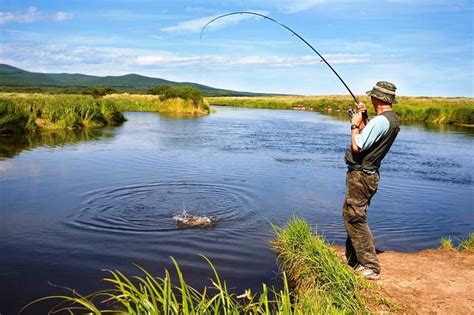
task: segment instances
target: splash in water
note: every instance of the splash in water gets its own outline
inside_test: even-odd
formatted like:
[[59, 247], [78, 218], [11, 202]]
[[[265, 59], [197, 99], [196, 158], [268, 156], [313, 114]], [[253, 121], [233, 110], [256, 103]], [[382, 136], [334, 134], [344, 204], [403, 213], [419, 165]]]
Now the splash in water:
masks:
[[207, 216], [200, 216], [189, 214], [186, 210], [184, 206], [183, 205], [183, 210], [181, 214], [173, 216], [173, 219], [178, 226], [178, 227], [183, 228], [203, 228], [208, 227], [213, 225], [217, 222], [214, 218]]

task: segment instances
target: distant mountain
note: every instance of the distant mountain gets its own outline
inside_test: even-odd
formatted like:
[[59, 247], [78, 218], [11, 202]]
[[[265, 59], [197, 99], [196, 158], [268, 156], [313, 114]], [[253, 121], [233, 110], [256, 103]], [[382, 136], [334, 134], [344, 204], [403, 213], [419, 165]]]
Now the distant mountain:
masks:
[[170, 81], [159, 78], [148, 77], [136, 74], [130, 74], [119, 76], [106, 76], [104, 77], [79, 74], [57, 73], [39, 73], [26, 71], [6, 64], [0, 64], [0, 88], [16, 90], [32, 90], [36, 89], [41, 90], [77, 90], [89, 87], [109, 87], [114, 88], [120, 91], [137, 92], [143, 92], [154, 86], [161, 85], [186, 85], [193, 86], [197, 88], [207, 95], [231, 95], [235, 96], [258, 95], [264, 95], [259, 93], [244, 92], [214, 88], [209, 86], [188, 82], [178, 82]]

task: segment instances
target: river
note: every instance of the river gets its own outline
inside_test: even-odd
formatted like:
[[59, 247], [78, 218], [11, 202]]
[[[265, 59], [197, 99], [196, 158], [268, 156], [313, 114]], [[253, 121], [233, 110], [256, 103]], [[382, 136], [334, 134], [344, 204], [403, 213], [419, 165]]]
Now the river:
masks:
[[[267, 242], [274, 237], [269, 223], [281, 225], [294, 215], [305, 218], [332, 243], [343, 244], [345, 237], [341, 215], [346, 169], [342, 158], [349, 141], [349, 123], [311, 112], [214, 107], [216, 113], [202, 118], [177, 119], [152, 113], [126, 112], [128, 121], [119, 127], [95, 131], [93, 136], [82, 136], [75, 140], [63, 137], [34, 144], [30, 140], [1, 142], [3, 155], [0, 160], [0, 314], [13, 314], [25, 303], [41, 296], [68, 292], [47, 283], [74, 288], [85, 294], [107, 286], [99, 280], [108, 275], [100, 269], [118, 269], [128, 274], [139, 274], [133, 262], [145, 268], [160, 277], [164, 268], [173, 268], [169, 256], [177, 259], [190, 283], [198, 287], [208, 284], [209, 268], [199, 254], [209, 257], [229, 286], [238, 292], [246, 288], [258, 289], [262, 282], [275, 283], [277, 276], [276, 258]], [[463, 238], [474, 230], [473, 207], [473, 133], [466, 129], [441, 132], [417, 126], [403, 126], [394, 146], [383, 162], [380, 185], [369, 210], [369, 220], [378, 248], [385, 250], [414, 251], [437, 246], [441, 237]], [[218, 224], [206, 229], [178, 229], [172, 218], [184, 209], [191, 214], [213, 216]], [[46, 307], [39, 305], [32, 314]]]

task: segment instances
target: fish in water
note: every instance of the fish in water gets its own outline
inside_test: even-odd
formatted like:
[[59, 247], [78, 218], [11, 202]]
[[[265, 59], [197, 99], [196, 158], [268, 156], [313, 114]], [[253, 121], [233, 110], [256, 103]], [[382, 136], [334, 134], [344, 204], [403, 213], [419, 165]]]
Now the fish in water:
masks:
[[173, 218], [177, 225], [181, 228], [203, 228], [211, 226], [215, 224], [216, 220], [210, 217], [206, 216], [197, 216], [189, 214], [184, 210], [183, 209], [183, 213], [179, 215], [174, 216]]

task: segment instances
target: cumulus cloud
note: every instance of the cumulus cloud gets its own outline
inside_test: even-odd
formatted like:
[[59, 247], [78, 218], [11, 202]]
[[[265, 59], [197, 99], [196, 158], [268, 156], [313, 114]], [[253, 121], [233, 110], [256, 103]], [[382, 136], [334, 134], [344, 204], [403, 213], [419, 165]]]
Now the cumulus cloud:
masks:
[[[174, 25], [169, 26], [161, 28], [162, 31], [169, 32], [188, 32], [195, 33], [200, 32], [202, 28], [207, 23], [213, 19], [218, 17], [220, 15], [212, 15], [180, 22]], [[223, 28], [228, 25], [236, 24], [245, 20], [254, 19], [258, 17], [246, 14], [236, 15], [229, 16], [225, 18], [217, 20], [208, 26], [209, 29], [219, 29]], [[256, 10], [252, 12], [254, 12], [266, 15], [269, 12]]]
[[30, 7], [24, 11], [6, 11], [0, 10], [0, 25], [4, 25], [10, 23], [32, 23], [44, 20], [46, 21], [49, 20], [60, 22], [67, 20], [72, 19], [73, 15], [72, 13], [66, 12], [47, 13], [40, 11], [35, 7]]

